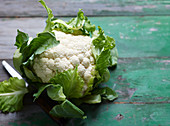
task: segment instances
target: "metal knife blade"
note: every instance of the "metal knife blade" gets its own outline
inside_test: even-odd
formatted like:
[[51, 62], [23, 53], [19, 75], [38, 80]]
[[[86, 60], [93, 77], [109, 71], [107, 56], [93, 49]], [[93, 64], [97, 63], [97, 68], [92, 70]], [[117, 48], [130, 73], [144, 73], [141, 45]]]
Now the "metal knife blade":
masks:
[[[21, 75], [19, 74], [17, 74], [19, 73], [15, 71], [14, 68], [13, 68], [4, 60], [3, 59], [2, 64], [4, 67], [12, 77], [18, 77], [18, 79], [23, 79]], [[28, 87], [28, 83], [27, 82], [25, 83], [26, 87]]]

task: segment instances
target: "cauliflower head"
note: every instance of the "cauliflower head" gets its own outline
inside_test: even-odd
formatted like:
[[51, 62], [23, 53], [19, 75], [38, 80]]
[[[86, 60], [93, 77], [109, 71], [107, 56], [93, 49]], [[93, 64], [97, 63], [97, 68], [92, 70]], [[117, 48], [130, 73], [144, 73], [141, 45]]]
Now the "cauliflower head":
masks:
[[[52, 108], [50, 112], [53, 116], [60, 117], [67, 117], [84, 118], [84, 112], [76, 106], [82, 103], [87, 103], [91, 104], [100, 103], [102, 99], [106, 99], [111, 101], [118, 97], [116, 93], [108, 87], [102, 87], [102, 88], [98, 86], [100, 83], [108, 81], [110, 77], [110, 73], [107, 67], [111, 67], [117, 64], [117, 56], [118, 58], [117, 50], [115, 46], [115, 41], [113, 38], [106, 35], [99, 25], [97, 30], [95, 25], [91, 24], [90, 20], [85, 16], [82, 10], [79, 10], [76, 17], [67, 22], [59, 19], [54, 18], [51, 9], [47, 7], [44, 1], [40, 0], [41, 4], [44, 6], [48, 13], [48, 17], [46, 21], [47, 24], [43, 32], [38, 33], [36, 37], [32, 39], [25, 33], [18, 30], [18, 34], [16, 37], [16, 41], [15, 46], [17, 46], [17, 50], [14, 54], [13, 61], [14, 66], [23, 77], [27, 80], [30, 85], [38, 90], [38, 92], [34, 94], [35, 99], [39, 97], [43, 90], [46, 89], [47, 94], [53, 101], [58, 101], [56, 105]], [[66, 110], [70, 112], [62, 111]]]
[[43, 83], [48, 83], [53, 76], [57, 73], [55, 72], [62, 72], [66, 71], [70, 69], [76, 69], [74, 68], [78, 67], [78, 72], [85, 82], [87, 84], [94, 75], [95, 64], [94, 59], [92, 52], [92, 38], [91, 38], [88, 36], [77, 35], [67, 34], [63, 32], [59, 31], [54, 31], [56, 39], [60, 41], [60, 44], [43, 52], [43, 53], [39, 55], [34, 59], [34, 63], [33, 68], [37, 76], [40, 77]]

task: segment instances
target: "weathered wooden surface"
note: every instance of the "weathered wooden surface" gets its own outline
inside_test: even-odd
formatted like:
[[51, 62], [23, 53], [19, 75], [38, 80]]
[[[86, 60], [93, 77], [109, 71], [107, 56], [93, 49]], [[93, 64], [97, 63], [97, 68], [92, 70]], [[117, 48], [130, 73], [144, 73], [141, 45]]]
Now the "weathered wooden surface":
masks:
[[[116, 0], [45, 0], [48, 5], [53, 11], [55, 16], [74, 16], [79, 9], [83, 9], [86, 14], [86, 15], [97, 16], [101, 15], [104, 16], [108, 15], [112, 16], [116, 15], [126, 15], [124, 16], [131, 15], [170, 15], [170, 1], [168, 0]], [[17, 17], [15, 16], [25, 17], [36, 16], [34, 17], [41, 16], [45, 16], [47, 15], [45, 10], [40, 3], [37, 2], [37, 0], [8, 0], [1, 0], [0, 7], [0, 17]]]
[[104, 103], [100, 105], [84, 106], [82, 107], [87, 110], [87, 115], [89, 118], [85, 120], [75, 119], [70, 120], [67, 126], [169, 126], [170, 124], [170, 119], [169, 121], [170, 113], [170, 104], [120, 104], [108, 103]]
[[[138, 104], [138, 102], [147, 103], [170, 103], [170, 90], [169, 92], [170, 86], [170, 57], [168, 58], [121, 58], [118, 60], [119, 64], [116, 69], [112, 70], [113, 69], [110, 69], [111, 77], [109, 81], [105, 83], [104, 82], [104, 86], [108, 86], [113, 89], [118, 93], [119, 97], [115, 102], [121, 102], [127, 104], [131, 102], [134, 102], [134, 104]], [[5, 69], [3, 68], [1, 62], [0, 64], [0, 81], [2, 81], [9, 78], [9, 77]], [[12, 65], [12, 60], [8, 60], [6, 61]], [[2, 61], [1, 59], [0, 62]]]
[[169, 92], [170, 86], [170, 57], [168, 58], [124, 58], [119, 59], [119, 65], [118, 65], [116, 70], [115, 71], [111, 71], [111, 79], [106, 83], [105, 84], [110, 86], [110, 87], [115, 89], [118, 93], [119, 95], [119, 99], [115, 100], [121, 102], [122, 102], [126, 104], [131, 102], [135, 104], [141, 103], [143, 104], [166, 103], [170, 103], [170, 90]]
[[[115, 70], [110, 70], [111, 74], [110, 80], [103, 85], [110, 87], [118, 92], [119, 98], [113, 102], [105, 102], [99, 105], [87, 105], [81, 106], [89, 118], [85, 120], [77, 119], [67, 120], [67, 125], [86, 125], [90, 126], [105, 125], [109, 126], [114, 125], [121, 125], [125, 124], [130, 126], [131, 124], [136, 125], [140, 124], [143, 125], [169, 125], [170, 123], [169, 119], [170, 115], [170, 95], [169, 91], [170, 87], [170, 58], [119, 58], [119, 64]], [[34, 120], [34, 116], [41, 116], [37, 118], [45, 119], [44, 123], [48, 121], [50, 118], [35, 105], [35, 104], [27, 103], [24, 110], [18, 113], [20, 114], [27, 113], [26, 115], [22, 117], [23, 121], [19, 122], [23, 125], [26, 121], [28, 124], [34, 124], [38, 125], [42, 122]], [[18, 115], [13, 121], [10, 113], [6, 118], [11, 118], [11, 120], [5, 120], [10, 124], [17, 124], [21, 117]], [[0, 79], [1, 80], [8, 78], [6, 71], [1, 70], [0, 75], [4, 75]], [[120, 113], [124, 118], [120, 119], [117, 117]], [[28, 116], [34, 122], [30, 123], [28, 120]], [[54, 125], [56, 123], [52, 121], [48, 122]], [[0, 114], [1, 118], [5, 116], [4, 114]], [[9, 63], [12, 64], [12, 60], [8, 60]], [[31, 109], [31, 107], [35, 107], [35, 109]], [[29, 110], [29, 113], [25, 112]], [[32, 116], [32, 113], [36, 114]], [[17, 114], [14, 113], [13, 116]], [[4, 123], [1, 119], [0, 121]], [[0, 68], [2, 68], [1, 64]], [[15, 121], [12, 123], [10, 122]]]
[[[170, 126], [170, 116], [170, 56], [170, 0], [121, 0], [118, 1], [114, 0], [81, 0], [83, 1], [73, 0], [69, 1], [63, 0], [46, 0], [47, 4], [51, 8], [56, 16], [74, 16], [80, 7], [83, 9], [86, 15], [97, 16], [102, 16], [100, 17], [90, 17], [91, 22], [102, 27], [106, 34], [115, 38], [119, 53], [119, 62], [117, 67], [114, 71], [110, 69], [111, 75], [110, 79], [107, 83], [103, 84], [115, 90], [120, 97], [113, 102], [103, 102], [102, 104], [94, 105], [84, 105], [80, 107], [87, 113], [88, 118], [84, 120], [78, 119], [69, 119], [65, 121], [66, 125], [71, 126], [111, 126], [115, 125], [118, 126], [127, 125], [125, 126], [151, 125]], [[16, 48], [13, 46], [15, 42], [16, 30], [19, 29], [34, 37], [39, 32], [43, 31], [45, 24], [45, 18], [41, 17], [47, 15], [45, 9], [37, 1], [31, 0], [25, 0], [21, 1], [13, 0], [1, 0], [0, 7], [0, 17], [6, 17], [4, 18], [0, 18], [0, 81], [2, 81], [9, 78], [9, 76], [2, 66], [1, 61], [4, 59], [12, 65], [12, 56]], [[31, 96], [27, 95], [24, 103], [25, 105], [24, 109], [20, 112], [7, 114], [0, 113], [0, 126], [23, 126], [27, 125], [46, 126], [50, 125], [54, 126], [57, 125], [37, 104], [32, 102]], [[18, 17], [26, 17], [28, 18], [7, 18], [10, 17]], [[61, 19], [68, 20], [71, 18], [67, 17]], [[140, 16], [138, 15], [151, 15], [149, 16]], [[102, 17], [110, 15], [112, 17]], [[137, 15], [135, 16], [129, 16], [131, 15]]]
[[45, 25], [45, 19], [41, 18], [8, 18], [0, 18], [0, 51], [0, 59], [12, 59], [13, 53], [15, 52], [16, 48], [14, 46], [15, 40], [17, 33], [17, 29], [19, 29], [29, 34], [30, 36], [35, 37], [38, 32], [42, 32]]
[[5, 114], [0, 112], [0, 126], [49, 126], [53, 125], [54, 126], [58, 126], [56, 122], [55, 122], [40, 108], [35, 102], [33, 103], [30, 95], [26, 95], [24, 99], [24, 106], [25, 106], [22, 110], [22, 111], [11, 113], [9, 113]]
[[[136, 17], [92, 17], [90, 18], [91, 22], [98, 26], [98, 25], [102, 27], [107, 35], [111, 36], [115, 38], [119, 53], [119, 57], [151, 57], [170, 56], [170, 36], [170, 16], [154, 16], [140, 17], [134, 16]], [[0, 19], [0, 27], [1, 25], [0, 34], [0, 59], [11, 59], [13, 54], [16, 49], [13, 45], [14, 45], [17, 32], [17, 28], [27, 33], [31, 36], [35, 36], [38, 32], [42, 32], [45, 25], [45, 19], [43, 18], [13, 18], [15, 19], [8, 18], [7, 18]], [[63, 18], [61, 19], [67, 20], [71, 19], [69, 18]]]

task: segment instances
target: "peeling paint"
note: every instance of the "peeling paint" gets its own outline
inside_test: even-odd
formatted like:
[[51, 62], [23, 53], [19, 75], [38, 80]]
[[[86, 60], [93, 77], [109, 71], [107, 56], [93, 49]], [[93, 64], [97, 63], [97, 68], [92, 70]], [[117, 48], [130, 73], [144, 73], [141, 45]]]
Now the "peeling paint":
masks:
[[129, 88], [127, 89], [129, 97], [130, 98], [131, 98], [137, 89], [135, 88]]
[[165, 8], [170, 9], [170, 5], [165, 5]]
[[125, 92], [118, 90], [116, 90], [116, 92], [122, 95], [125, 95]]
[[161, 80], [164, 82], [170, 82], [170, 80], [164, 79]]
[[158, 31], [158, 29], [154, 28], [150, 28], [149, 31]]
[[119, 121], [123, 119], [125, 117], [121, 114], [119, 114], [114, 118], [118, 121]]
[[115, 24], [110, 23], [112, 24], [109, 24], [109, 26], [113, 26]]
[[119, 35], [122, 40], [124, 38], [123, 33], [120, 33], [119, 31]]
[[121, 77], [123, 76], [122, 75], [119, 75], [117, 79], [123, 81], [126, 79]]
[[157, 97], [155, 98], [156, 100], [160, 99], [164, 99], [164, 97]]
[[165, 63], [170, 63], [170, 60], [163, 60], [160, 62]]
[[161, 23], [162, 22], [157, 22], [154, 24], [156, 24], [160, 25]]
[[145, 117], [144, 116], [142, 120], [143, 122], [148, 118]]
[[170, 60], [157, 60], [154, 62], [166, 63], [170, 63]]
[[112, 88], [114, 90], [116, 88], [116, 84], [114, 84]]
[[153, 112], [150, 116], [151, 119], [155, 121], [156, 121], [156, 120], [154, 116], [159, 114], [156, 113], [158, 112]]

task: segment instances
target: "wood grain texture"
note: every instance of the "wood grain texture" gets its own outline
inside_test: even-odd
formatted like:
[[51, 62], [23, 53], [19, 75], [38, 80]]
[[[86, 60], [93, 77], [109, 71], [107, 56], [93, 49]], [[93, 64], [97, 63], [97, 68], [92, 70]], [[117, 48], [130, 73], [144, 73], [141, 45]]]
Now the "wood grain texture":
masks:
[[67, 124], [68, 126], [72, 125], [72, 126], [76, 125], [91, 126], [104, 126], [102, 125], [111, 126], [120, 126], [124, 125], [129, 126], [149, 126], [153, 125], [158, 126], [158, 125], [162, 126], [166, 126], [170, 125], [169, 116], [170, 118], [170, 95], [169, 91], [170, 87], [170, 58], [123, 58], [119, 59], [119, 63], [115, 71], [111, 71], [111, 77], [109, 81], [104, 85], [115, 89], [119, 96], [118, 99], [113, 102], [104, 102], [98, 105], [85, 105], [81, 107], [86, 113], [88, 117], [86, 120], [74, 119], [69, 120]]
[[27, 33], [32, 37], [36, 37], [36, 34], [43, 31], [43, 29], [45, 26], [45, 19], [43, 18], [10, 18], [0, 18], [0, 27], [1, 25], [0, 34], [0, 59], [12, 59], [13, 55], [14, 51], [15, 53], [16, 47], [14, 45], [16, 38], [15, 40], [17, 33], [17, 29], [18, 29]]
[[58, 126], [58, 124], [51, 119], [36, 103], [37, 102], [33, 102], [33, 98], [28, 94], [24, 97], [24, 107], [21, 111], [12, 113], [7, 113], [5, 114], [0, 112], [0, 126], [34, 126], [32, 125], [37, 126]]
[[[169, 10], [170, 12], [170, 1], [168, 0], [144, 0], [146, 1], [138, 0], [80, 0], [82, 1], [76, 0], [45, 0], [48, 6], [52, 9], [55, 16], [75, 16], [77, 12], [80, 8], [84, 11], [86, 15], [97, 16], [102, 15], [106, 16], [110, 15], [114, 16], [125, 15], [125, 16], [130, 15], [170, 15]], [[36, 17], [36, 16], [40, 17], [41, 16], [47, 16], [45, 9], [43, 8], [41, 4], [36, 1], [38, 0], [1, 0], [0, 9], [0, 17], [14, 17], [18, 16], [23, 17], [28, 17], [32, 16]]]
[[119, 104], [109, 103], [111, 104], [105, 103], [101, 103], [103, 104], [95, 105], [86, 105], [82, 107], [86, 110], [86, 111], [88, 118], [84, 120], [79, 119], [75, 119], [69, 120], [69, 121], [66, 126], [133, 126], [169, 126], [170, 124], [169, 118], [170, 116], [170, 104], [143, 104], [139, 105], [131, 104]]
[[[170, 110], [170, 96], [169, 92], [170, 86], [170, 58], [161, 57], [163, 58], [120, 58], [118, 62], [120, 62], [115, 70], [110, 69], [111, 75], [110, 80], [106, 83], [104, 83], [104, 86], [108, 86], [115, 90], [120, 97], [113, 102], [104, 102], [98, 105], [85, 105], [81, 106], [81, 107], [88, 117], [86, 120], [82, 120], [78, 119], [67, 120], [66, 125], [88, 125], [93, 126], [102, 125], [106, 122], [108, 123], [104, 125], [110, 126], [114, 124], [117, 125], [121, 125], [125, 124], [129, 126], [132, 124], [137, 125], [140, 123], [143, 125], [166, 125], [170, 124], [168, 120], [170, 115], [169, 116]], [[22, 117], [23, 123], [22, 121], [19, 123], [24, 124], [26, 120], [26, 122], [30, 124], [42, 124], [39, 120], [37, 123], [34, 119], [34, 115], [28, 112], [32, 106], [30, 107], [26, 105], [24, 110], [19, 113], [20, 114], [27, 113], [27, 116]], [[35, 116], [41, 116], [38, 118], [46, 118], [44, 124], [48, 119], [51, 124], [55, 124], [54, 122], [50, 122], [50, 118], [45, 115], [39, 108], [35, 107], [37, 109]], [[7, 79], [9, 77], [6, 71], [0, 71], [0, 76], [1, 74], [0, 80]], [[18, 123], [20, 116], [17, 116], [14, 121], [13, 125]], [[5, 118], [12, 118], [11, 114], [7, 114]], [[31, 123], [28, 120], [28, 115], [33, 122]], [[123, 117], [121, 120], [119, 116], [120, 113]], [[12, 60], [7, 60], [11, 64], [12, 66]], [[4, 117], [4, 115], [0, 113], [0, 117]], [[2, 69], [2, 65], [0, 65], [0, 69]], [[11, 123], [10, 119], [8, 124]]]
[[[119, 53], [119, 57], [159, 57], [164, 56], [169, 57], [170, 55], [170, 36], [170, 16], [151, 16], [141, 17], [137, 16], [135, 17], [93, 17], [89, 18], [93, 24], [94, 23], [97, 26], [101, 26], [105, 32], [105, 34], [111, 36], [115, 38]], [[35, 37], [37, 33], [42, 32], [44, 27], [45, 27], [45, 19], [43, 18], [12, 18], [14, 19], [8, 18], [1, 18], [0, 21], [0, 27], [1, 25], [0, 34], [0, 59], [12, 59], [13, 54], [16, 49], [14, 46], [17, 28], [27, 33], [31, 36]], [[62, 19], [67, 21], [68, 20], [72, 18], [62, 18]]]
[[[88, 126], [101, 126], [105, 125], [109, 126], [116, 125], [125, 125], [129, 126], [134, 125], [170, 125], [169, 116], [170, 118], [170, 92], [169, 94], [170, 85], [170, 16], [161, 16], [164, 15], [170, 15], [169, 11], [170, 9], [169, 0], [147, 0], [143, 1], [139, 0], [118, 0], [120, 1], [112, 0], [81, 0], [83, 1], [74, 0], [70, 1], [62, 0], [54, 1], [56, 0], [45, 0], [56, 16], [75, 16], [75, 15], [79, 8], [83, 8], [86, 15], [97, 16], [102, 15], [100, 16], [117, 15], [114, 17], [90, 17], [91, 22], [97, 26], [100, 25], [104, 30], [106, 34], [115, 38], [119, 53], [119, 59], [117, 68], [114, 70], [110, 69], [111, 75], [110, 80], [103, 86], [108, 86], [115, 90], [120, 97], [113, 102], [103, 102], [102, 104], [94, 105], [84, 105], [80, 107], [85, 111], [88, 118], [84, 120], [78, 119], [68, 119], [65, 123], [69, 126], [79, 125]], [[45, 24], [45, 18], [40, 18], [47, 15], [45, 10], [37, 1], [31, 0], [25, 0], [21, 1], [13, 0], [2, 0], [0, 6], [0, 17], [28, 17], [26, 18], [0, 18], [0, 81], [10, 78], [8, 74], [2, 66], [1, 61], [5, 58], [12, 66], [12, 57], [16, 48], [13, 46], [15, 42], [16, 30], [19, 29], [27, 33], [31, 36], [35, 37], [37, 33], [43, 31]], [[0, 125], [10, 126], [23, 125], [39, 125], [44, 126], [53, 125], [57, 125], [38, 105], [32, 102], [31, 96], [26, 96], [24, 109], [20, 112], [7, 114], [0, 113]], [[69, 17], [61, 19], [68, 20], [71, 18]], [[152, 15], [150, 16], [140, 16], [138, 15]], [[36, 16], [33, 18], [28, 18], [31, 16]], [[125, 15], [123, 16], [117, 16], [118, 15]]]
[[112, 71], [111, 69], [111, 76], [110, 80], [104, 85], [109, 85], [110, 87], [115, 89], [119, 96], [119, 99], [116, 100], [116, 102], [122, 102], [125, 104], [149, 104], [166, 103], [170, 103], [170, 90], [169, 92], [170, 86], [170, 56], [169, 58], [165, 58], [161, 57], [163, 58], [123, 58], [119, 59], [118, 65], [116, 70]]
[[[131, 102], [131, 104], [139, 104], [135, 102], [141, 102], [145, 104], [145, 102], [156, 103], [163, 103], [165, 102], [170, 103], [170, 95], [169, 91], [170, 87], [170, 58], [120, 58], [118, 61], [118, 65], [116, 69], [114, 70], [110, 69], [111, 77], [109, 81], [105, 83], [104, 82], [104, 86], [108, 86], [113, 89], [118, 93], [119, 97], [115, 102], [123, 102], [124, 104], [128, 103], [127, 104]], [[4, 69], [3, 68], [2, 63], [1, 65], [2, 60], [0, 60], [0, 81], [2, 81], [9, 78], [9, 76], [6, 70]], [[8, 63], [12, 65], [12, 60], [7, 60]]]

